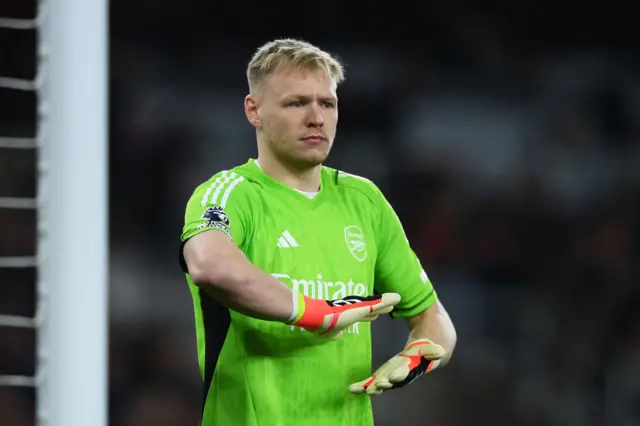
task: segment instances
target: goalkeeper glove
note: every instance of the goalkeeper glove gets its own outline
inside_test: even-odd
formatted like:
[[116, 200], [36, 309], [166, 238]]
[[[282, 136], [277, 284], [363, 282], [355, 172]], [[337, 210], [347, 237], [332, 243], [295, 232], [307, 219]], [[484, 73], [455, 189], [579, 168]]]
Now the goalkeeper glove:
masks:
[[391, 312], [394, 306], [399, 303], [401, 299], [397, 293], [387, 293], [367, 297], [351, 296], [338, 300], [324, 300], [310, 298], [294, 291], [294, 312], [288, 323], [303, 328], [308, 331], [331, 338], [337, 338], [341, 336], [344, 329], [355, 323], [363, 321], [373, 321], [380, 314], [385, 314]]
[[422, 375], [434, 370], [439, 365], [440, 359], [445, 355], [445, 351], [443, 347], [434, 343], [427, 339], [418, 339], [407, 345], [404, 350], [397, 354], [375, 371], [372, 376], [362, 381], [352, 384], [349, 388], [352, 393], [358, 394], [366, 392], [369, 395], [380, 395], [384, 390], [396, 389], [409, 384]]

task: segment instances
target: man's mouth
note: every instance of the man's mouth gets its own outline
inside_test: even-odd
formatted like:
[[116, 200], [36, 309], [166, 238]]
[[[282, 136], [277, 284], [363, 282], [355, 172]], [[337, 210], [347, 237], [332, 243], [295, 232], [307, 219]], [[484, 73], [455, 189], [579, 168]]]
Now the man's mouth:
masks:
[[318, 135], [313, 135], [303, 138], [302, 140], [308, 143], [313, 144], [320, 144], [326, 142], [327, 140], [324, 136]]

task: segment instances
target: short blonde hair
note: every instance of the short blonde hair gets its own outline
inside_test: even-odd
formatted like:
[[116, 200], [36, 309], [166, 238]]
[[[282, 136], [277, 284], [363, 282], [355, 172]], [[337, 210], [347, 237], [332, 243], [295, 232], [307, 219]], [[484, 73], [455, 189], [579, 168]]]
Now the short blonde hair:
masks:
[[267, 43], [260, 47], [252, 57], [247, 69], [247, 77], [250, 90], [256, 87], [267, 76], [272, 73], [281, 66], [289, 66], [300, 68], [320, 69], [325, 70], [332, 79], [338, 84], [344, 81], [345, 77], [344, 68], [338, 59], [327, 52], [305, 41], [288, 38], [274, 40]]

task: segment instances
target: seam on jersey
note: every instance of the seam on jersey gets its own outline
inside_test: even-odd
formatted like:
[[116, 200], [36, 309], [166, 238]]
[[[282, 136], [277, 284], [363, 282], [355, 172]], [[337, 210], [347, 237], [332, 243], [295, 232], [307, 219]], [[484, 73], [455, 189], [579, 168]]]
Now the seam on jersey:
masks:
[[[256, 426], [260, 426], [260, 422], [258, 420], [258, 412], [256, 409], [256, 405], [253, 401], [253, 389], [250, 385], [249, 379], [247, 376], [247, 352], [240, 338], [240, 334], [235, 332], [235, 329], [233, 332], [236, 342], [236, 348], [242, 348], [242, 352], [238, 356], [245, 359], [244, 366], [242, 373], [242, 377], [244, 377], [244, 384], [247, 391], [247, 395], [249, 395], [249, 400], [251, 403], [251, 407], [253, 410], [253, 422]], [[229, 331], [232, 332], [233, 322], [233, 318], [231, 315], [231, 310], [229, 310], [229, 316], [230, 320], [229, 325]]]
[[[355, 190], [360, 193], [369, 199], [371, 202], [375, 204], [375, 200], [373, 196], [369, 194], [364, 190], [358, 187], [353, 185], [346, 184], [342, 186]], [[369, 181], [369, 184], [373, 186], [374, 187], [370, 189], [375, 192], [376, 190], [379, 191], [379, 189], [376, 189], [375, 184], [372, 183], [374, 182]], [[353, 179], [357, 179], [359, 178], [355, 178]], [[350, 177], [352, 176], [347, 176]]]
[[[253, 421], [256, 426], [260, 426], [261, 423], [258, 418], [257, 411], [254, 401], [253, 394], [253, 389], [250, 385], [249, 380], [247, 376], [247, 369], [246, 367], [247, 363], [245, 359], [245, 365], [243, 371], [243, 375], [248, 396], [251, 404], [253, 415]], [[240, 355], [246, 358], [247, 354], [242, 343], [238, 333], [234, 333], [237, 347], [244, 349]], [[233, 327], [233, 317], [231, 320], [229, 328]]]
[[[263, 208], [261, 198], [256, 201], [255, 199], [251, 199], [247, 213], [251, 225], [249, 230], [245, 230], [245, 238], [240, 248], [246, 255], [248, 247], [249, 248], [254, 237], [258, 222], [262, 216]], [[249, 197], [260, 197], [260, 193], [258, 189], [263, 189], [262, 183], [248, 179], [244, 179], [247, 181], [258, 186], [258, 188], [252, 187], [249, 189], [247, 185], [248, 191], [255, 191], [255, 194], [250, 194]]]
[[[385, 203], [386, 201], [380, 189], [376, 186], [374, 182], [368, 179], [337, 170], [338, 174], [343, 173], [346, 178], [354, 179], [363, 181], [369, 185], [369, 189], [374, 193], [372, 195], [358, 186], [347, 184], [343, 186], [356, 191], [367, 198], [371, 204], [372, 209], [376, 211], [375, 220], [372, 224], [375, 228], [374, 236], [376, 244], [379, 247], [380, 230], [382, 226], [382, 220], [381, 207], [380, 203]], [[379, 255], [381, 250], [377, 250], [376, 259]], [[374, 199], [377, 192], [379, 200]]]

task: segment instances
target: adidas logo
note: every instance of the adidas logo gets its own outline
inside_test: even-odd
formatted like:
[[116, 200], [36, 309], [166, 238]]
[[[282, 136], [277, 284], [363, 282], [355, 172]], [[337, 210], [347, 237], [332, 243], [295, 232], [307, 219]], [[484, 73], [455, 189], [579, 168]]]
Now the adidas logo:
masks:
[[289, 232], [288, 230], [285, 230], [278, 240], [277, 247], [282, 248], [298, 247], [299, 245], [293, 237]]

